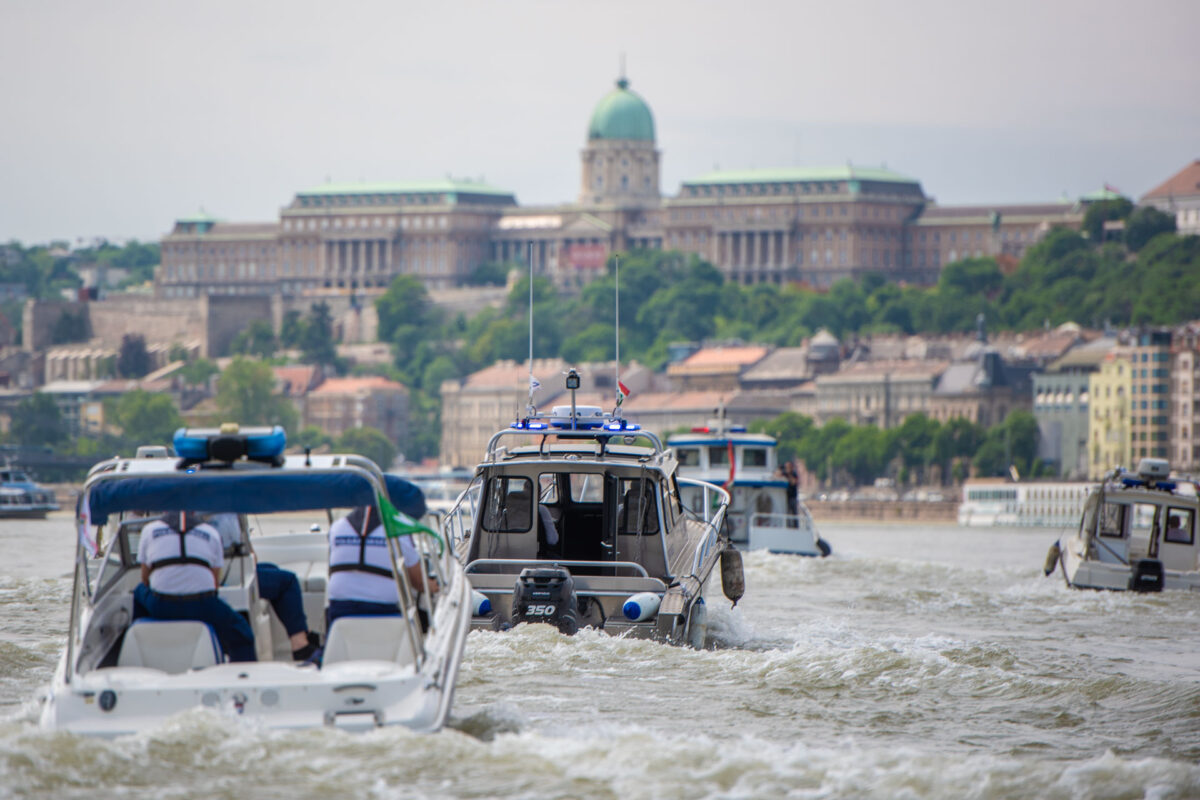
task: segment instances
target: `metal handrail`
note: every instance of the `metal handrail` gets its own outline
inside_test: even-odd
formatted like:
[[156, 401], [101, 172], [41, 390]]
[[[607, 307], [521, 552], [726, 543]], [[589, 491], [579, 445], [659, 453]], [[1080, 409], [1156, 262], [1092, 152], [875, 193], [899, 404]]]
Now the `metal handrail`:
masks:
[[[727, 490], [714, 484], [694, 479], [679, 477], [678, 481], [681, 485], [696, 486], [703, 490], [702, 500], [703, 522], [707, 529], [703, 544], [696, 550], [691, 567], [690, 572], [694, 577], [700, 567], [717, 541], [732, 497]], [[718, 505], [716, 511], [709, 517], [713, 504], [709, 496], [715, 497]], [[694, 509], [688, 509], [694, 514]]]
[[646, 438], [652, 443], [654, 455], [662, 455], [666, 449], [661, 440], [656, 434], [642, 429], [631, 431], [599, 429], [577, 430], [552, 428], [531, 430], [523, 428], [504, 428], [492, 435], [485, 451], [485, 459], [491, 461], [498, 457], [497, 446], [502, 437], [513, 435], [536, 436], [544, 437], [555, 436], [564, 439], [592, 440], [604, 446], [598, 437], [605, 437], [605, 441], [614, 437], [633, 436]]
[[536, 559], [508, 559], [486, 558], [472, 561], [466, 565], [465, 571], [470, 574], [476, 572], [475, 567], [482, 565], [495, 565], [502, 566], [523, 564], [530, 565], [546, 565], [572, 567], [626, 568], [634, 570], [642, 577], [650, 577], [644, 566], [635, 562], [623, 561], [588, 561]]

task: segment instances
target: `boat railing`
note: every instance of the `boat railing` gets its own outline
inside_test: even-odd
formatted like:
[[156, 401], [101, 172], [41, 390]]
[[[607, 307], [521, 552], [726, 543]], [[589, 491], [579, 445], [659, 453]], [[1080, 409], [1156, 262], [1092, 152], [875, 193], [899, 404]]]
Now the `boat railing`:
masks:
[[716, 546], [720, 532], [723, 527], [731, 498], [729, 492], [714, 484], [688, 478], [678, 477], [678, 483], [682, 486], [698, 487], [702, 490], [700, 507], [685, 510], [706, 527], [702, 543], [696, 550], [691, 567], [691, 574], [695, 575]]
[[811, 516], [806, 514], [782, 514], [752, 513], [750, 523], [753, 527], [766, 528], [772, 528], [809, 529], [813, 527]]
[[[494, 570], [481, 569], [481, 567], [495, 567], [558, 566], [570, 568], [588, 567], [621, 570], [628, 570], [633, 573], [635, 577], [650, 577], [644, 566], [635, 562], [627, 561], [588, 561], [566, 560], [509, 559], [483, 558], [474, 560], [468, 564], [465, 571], [470, 574], [498, 572]], [[507, 573], [508, 569], [500, 569], [500, 574]]]
[[618, 423], [609, 422], [599, 427], [572, 429], [529, 420], [524, 420], [493, 434], [486, 448], [485, 461], [494, 462], [500, 459], [508, 450], [499, 443], [506, 437], [540, 437], [539, 448], [543, 446], [551, 435], [561, 442], [565, 440], [592, 441], [598, 444], [600, 455], [614, 438], [626, 440], [629, 445], [639, 438], [647, 440], [655, 456], [661, 456], [666, 449], [657, 434], [638, 428], [617, 427]]
[[452, 508], [444, 514], [441, 523], [441, 528], [448, 545], [454, 549], [458, 549], [466, 543], [471, 535], [475, 518], [478, 510], [480, 492], [482, 484], [474, 481], [467, 489], [462, 492]]

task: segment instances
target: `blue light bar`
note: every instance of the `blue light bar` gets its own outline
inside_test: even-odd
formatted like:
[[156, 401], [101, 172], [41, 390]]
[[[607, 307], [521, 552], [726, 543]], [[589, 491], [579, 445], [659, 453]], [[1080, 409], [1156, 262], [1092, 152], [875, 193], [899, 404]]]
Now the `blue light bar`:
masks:
[[268, 427], [255, 427], [226, 432], [216, 428], [178, 429], [173, 436], [173, 446], [178, 456], [189, 461], [222, 460], [234, 460], [242, 456], [254, 460], [268, 460], [281, 456], [286, 448], [286, 434], [281, 426]]

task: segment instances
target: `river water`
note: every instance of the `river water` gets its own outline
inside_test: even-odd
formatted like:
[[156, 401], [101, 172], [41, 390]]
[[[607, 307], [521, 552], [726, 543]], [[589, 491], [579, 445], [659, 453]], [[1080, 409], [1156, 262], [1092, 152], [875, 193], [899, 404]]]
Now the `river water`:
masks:
[[153, 732], [108, 742], [39, 730], [35, 694], [49, 681], [65, 635], [73, 542], [67, 515], [44, 521], [0, 523], [0, 797], [265, 798], [537, 798], [1197, 798], [1200, 790], [1200, 593], [1147, 596], [1067, 590], [1059, 576], [1043, 578], [1040, 565], [1056, 531], [963, 529], [953, 525], [832, 523], [821, 526], [836, 555], [820, 560], [755, 553], [746, 555], [747, 597], [732, 611], [714, 586], [709, 602], [715, 649], [699, 651], [587, 633], [566, 639], [544, 625], [470, 636], [450, 729], [427, 737], [389, 729], [361, 735], [325, 730], [285, 733], [259, 731], [242, 719], [201, 711], [175, 717]]

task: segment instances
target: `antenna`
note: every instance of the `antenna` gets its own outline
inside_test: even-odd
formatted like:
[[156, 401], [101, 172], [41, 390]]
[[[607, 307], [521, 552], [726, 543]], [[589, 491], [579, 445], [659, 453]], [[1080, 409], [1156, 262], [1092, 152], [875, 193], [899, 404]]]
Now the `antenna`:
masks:
[[620, 324], [619, 283], [619, 255], [615, 255], [614, 260], [614, 269], [615, 289], [614, 293], [615, 303], [614, 333], [615, 337], [615, 360], [614, 364], [616, 401], [613, 416], [618, 418], [620, 411], [620, 407], [623, 401], [623, 395], [621, 391], [620, 368], [619, 328]]
[[533, 401], [535, 390], [539, 385], [533, 374], [533, 280], [533, 245], [531, 240], [528, 247], [529, 267], [529, 345], [528, 365], [529, 385], [529, 395], [527, 405], [527, 416], [531, 416], [536, 413]]

